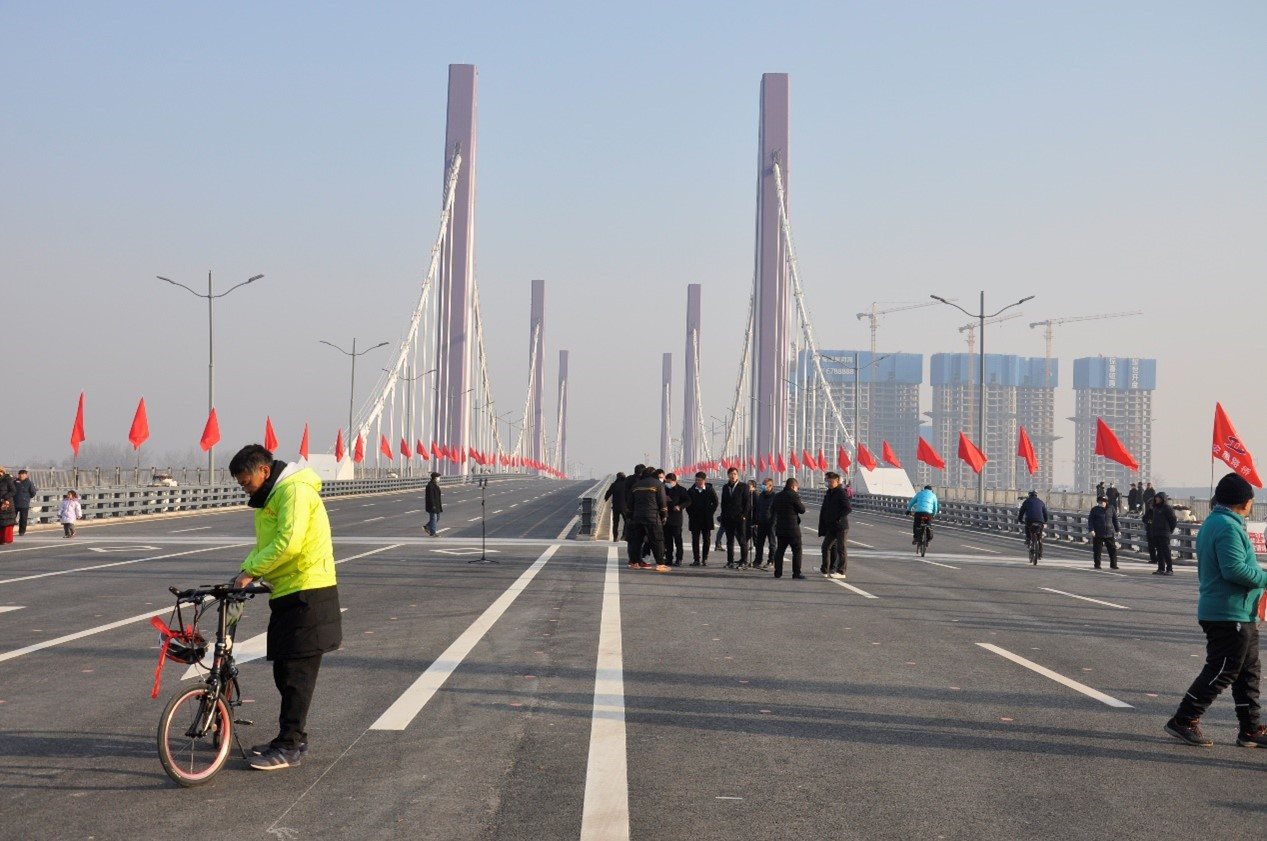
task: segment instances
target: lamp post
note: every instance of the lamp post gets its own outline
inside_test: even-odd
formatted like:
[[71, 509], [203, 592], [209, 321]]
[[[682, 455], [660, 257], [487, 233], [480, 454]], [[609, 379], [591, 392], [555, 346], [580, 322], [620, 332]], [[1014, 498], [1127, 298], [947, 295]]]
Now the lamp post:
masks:
[[[213, 292], [211, 271], [208, 271], [207, 294], [202, 294], [183, 284], [162, 276], [155, 277], [170, 284], [184, 289], [197, 297], [206, 299], [208, 303], [209, 331], [209, 353], [208, 416], [214, 408], [215, 400], [214, 375], [214, 300], [224, 297], [238, 288], [249, 284], [264, 277], [264, 274], [257, 274], [219, 294]], [[208, 448], [208, 482], [214, 482], [214, 446]]]
[[373, 350], [387, 345], [389, 342], [381, 342], [373, 347], [357, 352], [356, 347], [356, 338], [354, 337], [351, 351], [347, 351], [337, 345], [325, 340], [319, 340], [319, 343], [327, 345], [350, 357], [351, 357], [351, 382], [349, 402], [349, 446], [352, 446], [352, 433], [355, 385], [355, 370], [357, 357], [364, 355]]
[[[974, 314], [949, 300], [937, 295], [929, 295], [932, 299], [957, 309], [969, 317], [978, 319], [979, 355], [978, 384], [978, 426], [977, 435], [981, 445], [985, 446], [985, 354], [984, 327], [987, 318], [992, 318], [1013, 307], [1018, 306], [1034, 298], [1032, 294], [989, 314], [985, 313], [984, 291], [980, 291], [979, 312]], [[978, 473], [977, 490], [977, 499], [979, 503], [984, 501], [984, 468]]]

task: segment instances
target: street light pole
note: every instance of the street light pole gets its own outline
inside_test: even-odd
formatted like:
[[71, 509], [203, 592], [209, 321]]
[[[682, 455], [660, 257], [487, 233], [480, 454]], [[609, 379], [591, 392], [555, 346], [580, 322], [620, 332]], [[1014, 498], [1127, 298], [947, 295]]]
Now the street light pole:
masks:
[[357, 357], [367, 354], [371, 351], [389, 344], [385, 341], [364, 350], [357, 352], [356, 347], [357, 338], [353, 337], [352, 348], [350, 352], [337, 345], [325, 340], [319, 340], [319, 343], [327, 345], [346, 355], [351, 357], [351, 384], [349, 402], [349, 422], [348, 427], [349, 439], [348, 446], [353, 448], [352, 433], [355, 387], [355, 370]]
[[[208, 270], [207, 293], [204, 295], [183, 284], [162, 276], [155, 277], [170, 284], [184, 289], [197, 297], [206, 299], [208, 303], [209, 333], [208, 400], [208, 417], [215, 406], [214, 349], [214, 303], [215, 299], [224, 297], [238, 288], [249, 284], [265, 276], [261, 274], [257, 274], [217, 295], [213, 293], [212, 272]], [[214, 482], [214, 445], [208, 448], [208, 482]]]
[[[986, 319], [992, 318], [1013, 307], [1018, 306], [1034, 298], [1034, 295], [1027, 296], [990, 314], [985, 314], [984, 291], [980, 292], [979, 313], [971, 313], [951, 301], [936, 295], [929, 295], [935, 300], [955, 308], [972, 318], [979, 319], [978, 339], [979, 343], [978, 387], [978, 425], [977, 436], [981, 445], [985, 446], [985, 353], [984, 330]], [[978, 473], [977, 488], [977, 502], [984, 502], [984, 468]]]

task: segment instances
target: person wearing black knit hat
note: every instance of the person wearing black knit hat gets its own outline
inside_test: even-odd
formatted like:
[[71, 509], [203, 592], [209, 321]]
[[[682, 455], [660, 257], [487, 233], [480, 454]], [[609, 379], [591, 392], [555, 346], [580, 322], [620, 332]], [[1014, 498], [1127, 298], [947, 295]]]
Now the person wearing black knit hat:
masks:
[[1164, 726], [1165, 731], [1189, 744], [1208, 748], [1214, 743], [1199, 730], [1198, 720], [1222, 691], [1230, 686], [1240, 727], [1235, 744], [1245, 747], [1267, 747], [1267, 728], [1260, 724], [1259, 686], [1260, 680], [1259, 638], [1256, 624], [1258, 604], [1267, 583], [1267, 573], [1258, 564], [1244, 524], [1253, 506], [1253, 488], [1242, 476], [1230, 472], [1217, 483], [1211, 511], [1197, 535], [1199, 594], [1197, 617], [1207, 639], [1206, 664], [1183, 698], [1174, 716]]

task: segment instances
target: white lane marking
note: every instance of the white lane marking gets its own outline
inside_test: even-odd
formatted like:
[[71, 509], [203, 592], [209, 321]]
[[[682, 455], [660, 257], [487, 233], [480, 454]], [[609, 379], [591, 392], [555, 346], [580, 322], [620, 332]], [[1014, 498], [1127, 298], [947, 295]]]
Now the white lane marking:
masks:
[[498, 509], [491, 513], [496, 514], [502, 513], [504, 509]]
[[[38, 545], [15, 549], [0, 550], [0, 554], [8, 554], [31, 551], [39, 551], [37, 550], [47, 551], [53, 548], [53, 544], [49, 543], [43, 543]], [[76, 541], [78, 545], [94, 542], [90, 540]], [[62, 545], [66, 548], [71, 548], [71, 545]]]
[[1130, 609], [1129, 607], [1105, 601], [1095, 599], [1041, 586], [1039, 589], [1049, 592], [1067, 596], [1078, 599], [1119, 609]]
[[928, 560], [925, 558], [915, 558], [919, 561], [928, 564], [953, 570], [957, 570], [960, 568], [951, 565]]
[[508, 506], [511, 508], [517, 507], [519, 504], [520, 503], [515, 503]]
[[161, 547], [148, 545], [114, 545], [116, 546], [98, 547], [91, 547], [88, 551], [105, 554], [114, 553], [151, 551], [157, 551]]
[[385, 519], [385, 517], [381, 516], [379, 517], [369, 518], [364, 521], [366, 523], [378, 521]]
[[372, 507], [376, 504], [371, 502], [372, 503], [366, 503], [361, 506], [362, 507]]
[[[232, 653], [234, 660], [238, 665], [265, 657], [267, 646], [267, 631], [244, 640], [235, 641]], [[180, 679], [182, 681], [195, 677], [205, 675], [212, 665], [214, 660], [214, 645], [210, 645], [204, 659], [198, 664], [190, 665]], [[346, 612], [348, 608], [341, 608], [341, 612]]]
[[1123, 708], [1131, 708], [1131, 705], [1060, 674], [1011, 652], [989, 643], [975, 643], [980, 647], [999, 655], [1039, 674], [1112, 707]]
[[985, 552], [992, 554], [1002, 554], [1001, 551], [994, 550], [986, 548], [968, 544], [960, 544], [966, 548], [971, 549], [978, 551]]
[[0, 613], [18, 610], [23, 609], [24, 606], [0, 606]]
[[572, 528], [578, 524], [579, 520], [579, 515], [576, 515], [568, 522], [558, 536], [560, 540], [565, 539], [572, 529]]
[[421, 509], [412, 509], [414, 510], [409, 510], [402, 513], [405, 515], [416, 514], [421, 512]]
[[450, 528], [449, 527], [445, 527], [437, 530], [436, 535], [440, 534], [450, 530]]
[[479, 520], [482, 518], [477, 516], [477, 517], [470, 518], [469, 517], [468, 522], [474, 522]]
[[1075, 567], [1078, 571], [1091, 572], [1103, 575], [1115, 576], [1116, 577], [1127, 577], [1126, 574], [1114, 571], [1099, 569], [1093, 568], [1095, 567], [1088, 568], [1084, 566]]
[[878, 599], [879, 597], [869, 593], [857, 587], [837, 579], [827, 579], [831, 582], [869, 599]]
[[404, 730], [457, 668], [463, 660], [529, 584], [557, 550], [558, 546], [551, 546], [438, 657], [432, 662], [418, 679], [370, 726], [370, 730]]
[[631, 836], [628, 797], [627, 750], [623, 677], [623, 644], [619, 592], [619, 555], [616, 547], [608, 547], [594, 688], [592, 719], [580, 841], [626, 841]]
[[868, 549], [873, 549], [876, 548], [872, 545], [866, 544], [856, 540], [849, 539], [847, 542], [856, 546]]
[[38, 574], [8, 579], [0, 580], [0, 584], [7, 584], [48, 577], [122, 566], [154, 560], [170, 558], [217, 550], [254, 545], [250, 543], [236, 543], [180, 552], [125, 561], [90, 566]]
[[406, 544], [398, 543], [371, 550], [339, 560], [334, 561], [336, 565], [342, 564], [350, 561], [355, 560], [382, 552], [401, 547]]
[[171, 607], [166, 606], [162, 608], [117, 621], [21, 648], [0, 655], [0, 662], [12, 659], [47, 648], [62, 644], [143, 620], [147, 620], [151, 617], [171, 612]]
[[212, 526], [203, 526], [201, 527], [197, 527], [174, 530], [169, 533], [176, 534], [195, 531], [210, 529]]

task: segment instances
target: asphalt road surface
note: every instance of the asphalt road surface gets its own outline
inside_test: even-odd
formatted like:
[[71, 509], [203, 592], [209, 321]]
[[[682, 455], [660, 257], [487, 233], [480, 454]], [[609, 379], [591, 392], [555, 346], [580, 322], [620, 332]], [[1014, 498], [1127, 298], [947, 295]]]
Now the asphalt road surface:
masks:
[[[480, 564], [480, 489], [448, 487], [440, 538], [424, 537], [421, 492], [331, 499], [345, 644], [324, 661], [308, 727], [312, 748], [299, 767], [268, 773], [251, 770], [239, 755], [208, 785], [184, 790], [166, 778], [155, 751], [155, 730], [164, 699], [194, 680], [179, 664], [165, 666], [160, 700], [150, 700], [159, 641], [147, 618], [170, 609], [167, 588], [228, 580], [252, 542], [251, 515], [243, 509], [84, 527], [73, 541], [41, 529], [0, 551], [0, 836], [6, 839], [666, 839], [1235, 839], [1261, 836], [1267, 751], [1237, 748], [1230, 697], [1221, 698], [1203, 722], [1213, 749], [1188, 748], [1160, 730], [1203, 660], [1203, 639], [1194, 618], [1196, 582], [1191, 566], [1163, 579], [1138, 559], [1124, 560], [1118, 573], [1092, 571], [1088, 550], [1049, 546], [1045, 560], [1031, 567], [1018, 540], [940, 528], [925, 560], [913, 555], [908, 520], [854, 515], [847, 580], [822, 578], [812, 529], [807, 531], [806, 581], [723, 569], [715, 552], [706, 568], [677, 567], [670, 573], [629, 570], [617, 544], [563, 539], [587, 483], [519, 479], [493, 482], [486, 491], [487, 555], [497, 564]], [[247, 712], [257, 725], [239, 730], [244, 745], [271, 739], [278, 701], [267, 662], [250, 654], [266, 626], [266, 605], [251, 603], [236, 640]]]

